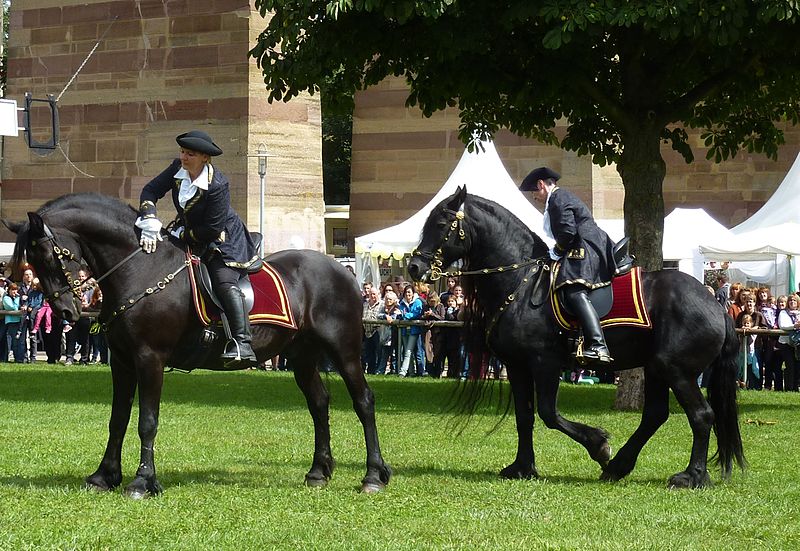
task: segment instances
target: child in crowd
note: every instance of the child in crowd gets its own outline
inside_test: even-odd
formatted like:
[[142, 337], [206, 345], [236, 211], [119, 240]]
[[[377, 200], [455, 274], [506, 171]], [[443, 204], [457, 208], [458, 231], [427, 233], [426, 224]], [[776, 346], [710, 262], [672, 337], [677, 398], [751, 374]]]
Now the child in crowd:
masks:
[[[760, 389], [760, 370], [756, 355], [755, 346], [757, 335], [745, 333], [745, 339], [747, 371], [747, 389]], [[746, 330], [754, 327], [754, 321], [752, 315], [746, 313], [741, 316], [741, 328]], [[744, 373], [740, 371], [739, 376], [739, 386], [745, 387], [744, 378]]]
[[[385, 373], [387, 362], [391, 361], [389, 373], [397, 374], [397, 360], [393, 348], [397, 340], [397, 327], [393, 327], [389, 325], [380, 325], [378, 329], [380, 336], [380, 352], [377, 367], [377, 373], [381, 374]], [[396, 292], [389, 290], [385, 292], [383, 303], [384, 305], [383, 311], [377, 314], [377, 319], [390, 321], [398, 319], [403, 316], [398, 307], [398, 301]]]

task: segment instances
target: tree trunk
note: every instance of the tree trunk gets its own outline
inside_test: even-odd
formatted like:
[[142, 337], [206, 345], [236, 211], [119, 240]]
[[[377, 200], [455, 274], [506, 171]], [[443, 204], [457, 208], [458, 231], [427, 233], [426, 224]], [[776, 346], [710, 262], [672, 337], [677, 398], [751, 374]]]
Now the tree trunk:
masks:
[[[660, 270], [664, 264], [662, 251], [664, 208], [662, 185], [666, 171], [666, 165], [661, 155], [659, 129], [646, 126], [639, 129], [636, 134], [624, 137], [625, 144], [618, 167], [625, 191], [624, 209], [625, 223], [625, 234], [631, 238], [631, 252], [636, 256], [636, 264], [649, 271]], [[642, 368], [621, 372], [615, 402], [615, 410], [642, 410], [644, 394], [644, 374]]]

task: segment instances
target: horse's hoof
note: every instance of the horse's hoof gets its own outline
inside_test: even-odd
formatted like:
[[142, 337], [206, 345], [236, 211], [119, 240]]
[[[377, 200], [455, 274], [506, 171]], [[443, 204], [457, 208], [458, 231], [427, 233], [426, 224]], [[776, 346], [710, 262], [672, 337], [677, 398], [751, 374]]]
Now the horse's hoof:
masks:
[[606, 482], [615, 482], [620, 481], [622, 477], [614, 473], [604, 469], [601, 473], [600, 480]]
[[532, 478], [538, 478], [539, 476], [534, 466], [526, 467], [520, 467], [515, 464], [511, 464], [500, 471], [499, 475], [501, 478], [513, 480], [528, 480]]
[[112, 481], [111, 484], [105, 477], [96, 473], [86, 478], [84, 482], [84, 489], [96, 492], [106, 492], [111, 491], [119, 485], [118, 481], [115, 485]]
[[676, 474], [671, 477], [668, 482], [668, 489], [688, 489], [701, 488], [710, 485], [711, 481], [707, 471], [702, 476], [695, 478], [691, 474], [684, 471]]
[[123, 494], [130, 499], [136, 501], [145, 499], [151, 496], [147, 493], [149, 492], [138, 490], [140, 489], [130, 490], [126, 489]]
[[305, 478], [305, 484], [307, 487], [318, 488], [325, 488], [328, 484], [328, 479], [324, 478], [314, 478], [307, 476]]
[[112, 490], [112, 488], [94, 483], [87, 480], [84, 484], [83, 488], [88, 491], [99, 493], [103, 493], [108, 492]]
[[148, 480], [139, 478], [131, 482], [123, 491], [123, 495], [133, 500], [140, 500], [160, 495], [163, 491], [163, 487], [161, 485], [156, 479]]
[[385, 484], [372, 482], [363, 482], [361, 488], [361, 493], [368, 494], [374, 494], [382, 492], [385, 488]]
[[595, 459], [604, 470], [610, 462], [612, 455], [612, 448], [606, 441], [600, 448], [597, 455]]

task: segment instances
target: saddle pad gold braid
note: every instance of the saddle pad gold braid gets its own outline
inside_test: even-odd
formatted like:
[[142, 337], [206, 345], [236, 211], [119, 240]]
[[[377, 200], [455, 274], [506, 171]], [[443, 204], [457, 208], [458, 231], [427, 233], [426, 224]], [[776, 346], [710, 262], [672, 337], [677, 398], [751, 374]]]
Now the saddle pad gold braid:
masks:
[[[249, 316], [250, 324], [267, 324], [296, 329], [297, 327], [283, 280], [278, 272], [266, 262], [262, 260], [262, 267], [257, 273], [249, 275], [254, 295], [254, 304]], [[219, 310], [204, 294], [197, 283], [196, 265], [193, 259], [192, 267], [189, 271], [193, 301], [198, 318], [203, 325], [207, 326], [220, 319]]]
[[[627, 326], [645, 328], [651, 328], [652, 324], [647, 309], [641, 283], [641, 267], [634, 267], [631, 271], [612, 280], [613, 302], [611, 309], [607, 315], [601, 318], [601, 327]], [[564, 329], [577, 329], [578, 325], [575, 318], [570, 317], [562, 310], [556, 297], [556, 293], [551, 286], [550, 293], [550, 303], [557, 322]]]

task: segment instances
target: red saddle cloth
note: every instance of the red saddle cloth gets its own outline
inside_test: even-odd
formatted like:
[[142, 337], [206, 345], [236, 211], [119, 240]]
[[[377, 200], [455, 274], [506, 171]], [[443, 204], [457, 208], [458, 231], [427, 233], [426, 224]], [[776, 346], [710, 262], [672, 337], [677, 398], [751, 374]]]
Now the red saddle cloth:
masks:
[[[258, 272], [249, 274], [250, 283], [253, 289], [254, 297], [253, 307], [249, 314], [250, 324], [270, 324], [293, 329], [297, 328], [283, 280], [278, 272], [270, 265], [266, 261], [262, 261], [262, 267]], [[193, 258], [192, 267], [189, 271], [194, 305], [200, 321], [206, 326], [220, 320], [220, 310], [209, 298], [198, 283], [197, 266]]]
[[[647, 328], [652, 327], [645, 301], [641, 283], [641, 267], [635, 267], [627, 273], [616, 277], [612, 280], [613, 302], [610, 312], [601, 318], [601, 327], [628, 326]], [[558, 324], [565, 329], [578, 329], [578, 324], [575, 318], [567, 315], [561, 308], [555, 292], [551, 288], [550, 297], [551, 306]]]

